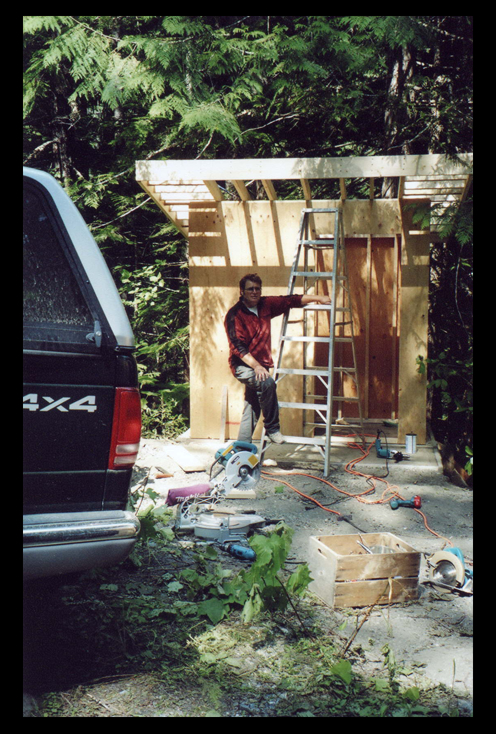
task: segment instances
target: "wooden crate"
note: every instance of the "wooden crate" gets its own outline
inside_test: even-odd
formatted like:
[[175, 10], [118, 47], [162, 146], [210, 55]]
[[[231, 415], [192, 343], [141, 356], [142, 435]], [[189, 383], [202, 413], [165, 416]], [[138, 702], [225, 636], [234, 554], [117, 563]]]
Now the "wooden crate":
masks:
[[[406, 601], [418, 598], [418, 582], [420, 563], [420, 553], [401, 539], [390, 533], [366, 533], [359, 535], [311, 536], [309, 542], [309, 566], [313, 580], [308, 588], [312, 591], [331, 607], [358, 607], [367, 606], [375, 603], [384, 604]], [[388, 552], [369, 554], [356, 542], [361, 540], [367, 547], [381, 546], [391, 550]]]

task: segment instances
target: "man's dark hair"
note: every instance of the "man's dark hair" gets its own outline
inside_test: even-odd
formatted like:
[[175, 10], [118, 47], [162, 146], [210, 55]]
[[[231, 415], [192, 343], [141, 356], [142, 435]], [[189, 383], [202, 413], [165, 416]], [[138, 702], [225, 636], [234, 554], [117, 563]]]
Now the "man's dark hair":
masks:
[[257, 284], [261, 287], [262, 287], [262, 281], [259, 275], [255, 273], [253, 274], [248, 274], [246, 275], [240, 280], [239, 285], [241, 291], [244, 291], [246, 283], [249, 281], [253, 282]]

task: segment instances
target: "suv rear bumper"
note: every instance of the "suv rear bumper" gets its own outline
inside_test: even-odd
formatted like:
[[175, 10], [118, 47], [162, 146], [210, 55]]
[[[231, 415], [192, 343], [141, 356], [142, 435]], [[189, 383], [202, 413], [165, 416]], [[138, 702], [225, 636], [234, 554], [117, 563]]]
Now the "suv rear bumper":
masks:
[[102, 511], [100, 512], [58, 513], [31, 515], [25, 515], [23, 519], [23, 574], [24, 580], [83, 571], [90, 568], [109, 566], [124, 560], [129, 555], [138, 537], [140, 526], [139, 521], [132, 512], [122, 511]]

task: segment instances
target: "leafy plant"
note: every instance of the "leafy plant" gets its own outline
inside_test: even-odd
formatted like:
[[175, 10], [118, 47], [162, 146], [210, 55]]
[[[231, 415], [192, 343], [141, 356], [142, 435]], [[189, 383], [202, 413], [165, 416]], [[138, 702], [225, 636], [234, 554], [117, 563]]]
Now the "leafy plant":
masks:
[[[176, 434], [187, 424], [188, 400], [178, 395], [177, 385], [188, 385], [188, 322], [187, 243], [139, 188], [134, 177], [135, 161], [163, 157], [184, 159], [309, 157], [437, 152], [452, 154], [472, 148], [472, 16], [24, 16], [23, 52], [23, 163], [53, 173], [70, 193], [88, 223], [118, 283], [138, 341], [141, 383], [143, 388], [145, 433], [156, 436]], [[433, 357], [446, 349], [447, 343], [459, 341], [462, 352], [466, 347], [456, 331], [468, 327], [472, 251], [470, 207], [464, 206], [445, 232], [458, 239], [458, 247], [439, 245], [432, 250], [433, 272], [431, 310]], [[314, 198], [339, 197], [338, 181], [314, 181]], [[300, 198], [299, 182], [281, 182], [277, 192], [284, 198]], [[368, 181], [348, 181], [348, 197], [368, 195]], [[434, 417], [444, 412], [435, 393], [432, 401]], [[450, 421], [433, 425], [441, 439]], [[389, 180], [384, 195], [395, 194]], [[458, 350], [449, 358], [462, 359]]]
[[132, 271], [123, 266], [116, 266], [115, 271], [119, 278], [121, 295], [130, 312], [132, 324], [138, 338], [136, 353], [141, 393], [143, 399], [142, 412], [145, 435], [157, 437], [175, 437], [186, 429], [189, 403], [189, 383], [187, 379], [187, 367], [189, 343], [189, 326], [187, 322], [188, 287], [184, 261], [173, 262], [158, 256], [154, 262]]
[[428, 217], [422, 209], [414, 214], [414, 221], [420, 222], [422, 226], [428, 226], [429, 218], [436, 216], [440, 239], [431, 246], [430, 265], [429, 321], [429, 358], [419, 355], [416, 361], [419, 374], [427, 375], [430, 400], [430, 418], [432, 430], [437, 441], [452, 447], [455, 460], [471, 474], [473, 470], [473, 443], [473, 200], [469, 197], [459, 206], [454, 206], [442, 211], [429, 212]]
[[256, 559], [248, 571], [243, 569], [233, 578], [217, 563], [212, 569], [205, 566], [206, 560], [214, 560], [218, 557], [215, 549], [210, 549], [207, 556], [197, 556], [198, 569], [185, 569], [180, 575], [181, 580], [187, 586], [189, 598], [198, 604], [198, 614], [207, 616], [214, 625], [228, 615], [231, 609], [242, 607], [241, 618], [246, 624], [263, 611], [284, 611], [289, 604], [293, 606], [291, 595], [302, 596], [311, 579], [307, 564], [303, 564], [283, 582], [281, 575], [291, 544], [293, 530], [281, 521], [268, 535], [254, 535], [249, 542], [256, 555]]

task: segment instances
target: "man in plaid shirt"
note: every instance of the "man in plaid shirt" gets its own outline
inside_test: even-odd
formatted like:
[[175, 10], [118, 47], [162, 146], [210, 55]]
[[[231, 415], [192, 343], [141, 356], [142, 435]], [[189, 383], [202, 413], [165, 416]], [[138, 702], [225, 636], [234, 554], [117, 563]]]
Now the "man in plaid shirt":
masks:
[[238, 440], [250, 442], [261, 412], [268, 438], [279, 445], [285, 442], [280, 430], [279, 409], [275, 380], [269, 375], [269, 370], [274, 366], [271, 350], [271, 319], [282, 314], [292, 308], [305, 306], [310, 303], [331, 304], [330, 296], [318, 295], [262, 296], [262, 280], [257, 274], [247, 274], [240, 280], [240, 300], [228, 312], [224, 321], [230, 349], [229, 364], [234, 375], [245, 387], [245, 399]]

